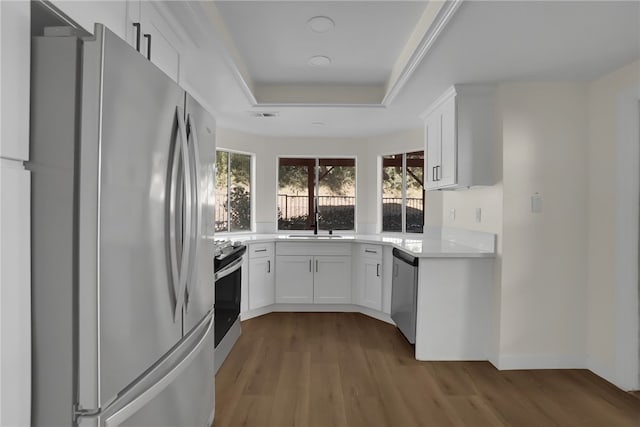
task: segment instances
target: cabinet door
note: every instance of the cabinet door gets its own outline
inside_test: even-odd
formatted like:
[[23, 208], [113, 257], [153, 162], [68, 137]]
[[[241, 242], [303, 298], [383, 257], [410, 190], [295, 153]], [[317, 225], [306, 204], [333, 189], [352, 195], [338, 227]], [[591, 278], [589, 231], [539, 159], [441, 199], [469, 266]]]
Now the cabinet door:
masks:
[[241, 303], [240, 312], [241, 314], [249, 310], [249, 264], [248, 257], [244, 256], [241, 268]]
[[0, 284], [1, 301], [0, 313], [1, 317], [0, 342], [2, 349], [2, 361], [0, 373], [3, 391], [0, 402], [2, 413], [0, 417], [0, 426], [30, 426], [31, 384], [31, 306], [30, 231], [30, 174], [22, 168], [21, 163], [0, 159], [0, 203], [2, 207], [0, 226]]
[[438, 184], [439, 188], [456, 184], [457, 150], [457, 132], [456, 109], [456, 99], [453, 97], [443, 104], [440, 110], [441, 122], [441, 151], [440, 155], [441, 159], [441, 167], [437, 169]]
[[52, 3], [83, 28], [87, 31], [93, 34], [95, 23], [100, 23], [104, 25], [120, 37], [124, 39], [126, 36], [126, 29], [127, 1], [121, 0], [111, 1], [107, 0], [97, 1], [54, 0], [53, 0]]
[[31, 41], [30, 26], [30, 2], [22, 1], [0, 1], [0, 49], [2, 53], [1, 70], [1, 82], [2, 94], [1, 98], [0, 157], [22, 160], [28, 160], [29, 150], [29, 112], [30, 90], [30, 45]]
[[326, 256], [316, 256], [314, 259], [313, 303], [351, 303], [351, 262], [350, 257]]
[[251, 310], [265, 306], [270, 305], [274, 303], [274, 285], [273, 262], [271, 257], [255, 258], [249, 260], [249, 309]]
[[314, 285], [312, 268], [313, 258], [306, 256], [293, 256], [283, 255], [276, 258], [277, 265], [276, 266], [277, 271], [276, 294], [275, 299], [276, 303], [313, 303], [313, 291]]
[[441, 115], [439, 110], [437, 110], [425, 119], [425, 123], [426, 163], [425, 175], [426, 179], [425, 185], [426, 189], [434, 189], [439, 187], [439, 183], [436, 176], [437, 168], [441, 166]]
[[365, 258], [361, 266], [363, 270], [363, 276], [364, 280], [362, 290], [362, 305], [382, 312], [382, 270], [381, 261], [372, 259], [367, 259]]
[[[179, 80], [180, 58], [180, 53], [181, 48], [178, 37], [167, 22], [160, 13], [158, 8], [163, 7], [162, 2], [155, 2], [143, 1], [141, 4], [141, 31], [143, 35], [141, 41], [141, 53], [148, 57], [150, 52], [151, 61], [177, 83]], [[151, 37], [144, 37], [145, 34]]]

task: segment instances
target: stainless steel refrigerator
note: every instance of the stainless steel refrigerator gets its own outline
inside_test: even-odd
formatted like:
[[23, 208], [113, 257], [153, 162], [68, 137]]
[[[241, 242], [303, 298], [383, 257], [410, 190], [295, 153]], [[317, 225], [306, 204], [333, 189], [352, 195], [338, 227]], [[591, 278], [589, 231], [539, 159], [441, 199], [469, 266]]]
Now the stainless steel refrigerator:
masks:
[[32, 172], [32, 302], [33, 385], [32, 421], [34, 426], [209, 426], [214, 416], [213, 304], [214, 300], [213, 237], [215, 126], [213, 118], [187, 93], [138, 52], [102, 25], [96, 24], [94, 38], [80, 39], [64, 29], [47, 29], [44, 36], [32, 39], [31, 160], [27, 166]]

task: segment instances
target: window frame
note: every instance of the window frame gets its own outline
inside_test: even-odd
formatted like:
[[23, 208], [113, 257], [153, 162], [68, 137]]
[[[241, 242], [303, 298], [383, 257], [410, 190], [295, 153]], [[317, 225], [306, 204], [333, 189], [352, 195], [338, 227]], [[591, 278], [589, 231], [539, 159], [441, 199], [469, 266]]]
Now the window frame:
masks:
[[[227, 200], [226, 208], [228, 213], [227, 224], [227, 229], [224, 231], [215, 230], [215, 234], [247, 234], [254, 233], [256, 228], [255, 213], [255, 179], [256, 157], [255, 153], [247, 152], [239, 150], [216, 147], [216, 160], [214, 163], [214, 192], [217, 190], [215, 180], [217, 176], [217, 157], [219, 151], [227, 153], [227, 188], [226, 192]], [[249, 156], [250, 160], [249, 172], [250, 212], [250, 229], [248, 230], [231, 231], [230, 211], [231, 169], [230, 165], [231, 161], [231, 154], [236, 154]], [[215, 227], [215, 214], [217, 203], [217, 199], [214, 208], [214, 229]]]
[[[424, 162], [426, 162], [426, 148], [422, 147], [417, 149], [407, 149], [391, 152], [384, 152], [378, 155], [377, 169], [378, 207], [377, 211], [378, 225], [377, 229], [379, 233], [398, 235], [424, 235], [424, 230], [426, 226], [426, 189], [423, 182], [423, 228], [421, 233], [407, 233], [406, 228], [407, 186], [406, 180], [407, 176], [407, 154], [419, 152], [423, 152]], [[383, 231], [384, 180], [383, 172], [384, 164], [384, 156], [394, 156], [396, 155], [402, 155], [402, 185], [401, 194], [402, 198], [401, 211], [401, 216], [402, 231]], [[423, 166], [423, 181], [425, 177], [426, 163]]]
[[355, 169], [354, 188], [354, 228], [351, 230], [335, 230], [342, 234], [353, 234], [357, 233], [358, 224], [357, 220], [358, 208], [358, 158], [354, 155], [310, 155], [277, 155], [275, 163], [276, 172], [275, 187], [275, 228], [277, 233], [286, 232], [295, 232], [295, 234], [312, 234], [314, 230], [300, 230], [280, 229], [278, 221], [278, 205], [279, 199], [280, 171], [280, 160], [284, 158], [301, 159], [307, 159], [314, 160], [315, 187], [314, 196], [314, 206], [317, 207], [317, 198], [319, 194], [319, 167], [321, 159], [336, 159], [353, 160]]

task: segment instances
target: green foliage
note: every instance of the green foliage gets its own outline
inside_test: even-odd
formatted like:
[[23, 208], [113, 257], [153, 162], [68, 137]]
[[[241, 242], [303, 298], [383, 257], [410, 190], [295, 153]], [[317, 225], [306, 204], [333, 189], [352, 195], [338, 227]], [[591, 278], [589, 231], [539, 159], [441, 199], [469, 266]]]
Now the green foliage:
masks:
[[328, 189], [335, 195], [345, 195], [347, 191], [352, 189], [355, 182], [355, 167], [341, 166], [319, 166], [320, 186]]
[[400, 193], [402, 190], [402, 168], [398, 167], [384, 167], [383, 170], [383, 191], [386, 193], [393, 193], [395, 192]]
[[[351, 190], [355, 182], [355, 167], [337, 166], [319, 166], [318, 175], [320, 178], [320, 187], [327, 189], [334, 195], [344, 195]], [[279, 189], [283, 189], [288, 188], [299, 191], [304, 191], [308, 188], [309, 174], [311, 174], [312, 181], [315, 181], [315, 168], [304, 166], [279, 166]]]
[[230, 201], [230, 207], [231, 211], [229, 216], [230, 218], [232, 231], [243, 230], [249, 230], [251, 227], [251, 215], [250, 194], [243, 187], [235, 186], [231, 188]]

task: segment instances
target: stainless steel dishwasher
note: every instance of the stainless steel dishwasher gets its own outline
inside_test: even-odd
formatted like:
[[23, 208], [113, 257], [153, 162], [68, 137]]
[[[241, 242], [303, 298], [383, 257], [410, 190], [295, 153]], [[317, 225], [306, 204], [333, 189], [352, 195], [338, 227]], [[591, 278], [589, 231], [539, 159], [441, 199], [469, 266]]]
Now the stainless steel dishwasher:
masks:
[[418, 258], [410, 255], [400, 250], [393, 248], [393, 266], [392, 287], [391, 310], [391, 317], [405, 337], [411, 344], [415, 344], [416, 330], [417, 295], [418, 273]]

